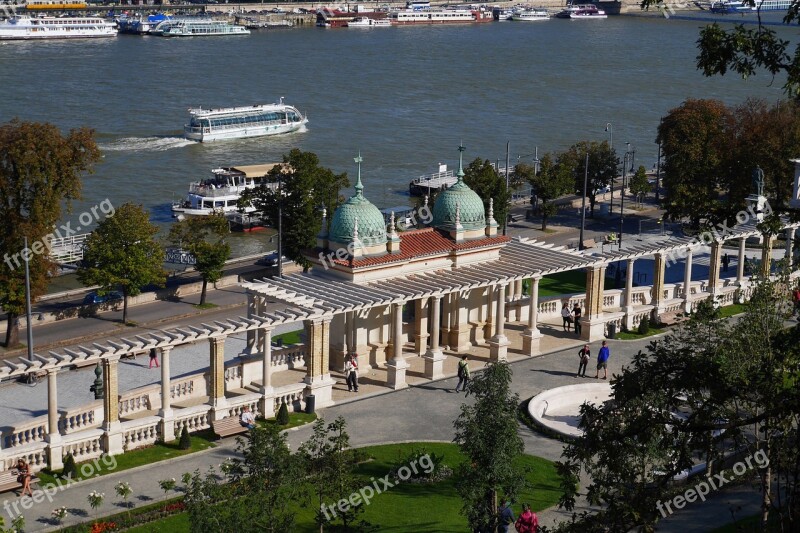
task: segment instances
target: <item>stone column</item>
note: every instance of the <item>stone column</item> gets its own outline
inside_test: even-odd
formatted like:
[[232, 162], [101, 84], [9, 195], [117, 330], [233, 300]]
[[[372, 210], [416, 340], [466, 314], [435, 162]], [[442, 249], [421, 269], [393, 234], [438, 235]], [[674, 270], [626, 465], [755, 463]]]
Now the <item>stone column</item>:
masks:
[[171, 382], [170, 359], [171, 346], [166, 346], [159, 349], [161, 362], [160, 370], [161, 372], [161, 409], [159, 410], [161, 435], [164, 442], [169, 442], [176, 439], [174, 424], [174, 414], [171, 405]]
[[494, 290], [496, 296], [495, 333], [489, 342], [490, 348], [490, 360], [495, 361], [506, 361], [509, 342], [504, 333], [505, 317], [505, 306], [506, 298], [505, 294], [508, 283], [499, 283]]
[[539, 354], [540, 350], [540, 340], [542, 335], [538, 328], [538, 294], [540, 278], [535, 276], [531, 281], [528, 315], [528, 324], [522, 335], [523, 341], [523, 352], [530, 356]]
[[605, 338], [605, 324], [603, 308], [604, 284], [606, 268], [605, 264], [599, 266], [586, 269], [587, 276], [586, 283], [585, 312], [581, 319], [583, 323], [581, 334], [581, 338], [590, 342]]
[[452, 297], [452, 293], [443, 295], [442, 308], [441, 333], [440, 334], [441, 344], [443, 348], [450, 348], [450, 333], [451, 317], [452, 303], [451, 305]]
[[306, 384], [306, 395], [315, 395], [316, 407], [319, 408], [333, 405], [332, 389], [335, 382], [331, 377], [329, 371], [330, 343], [330, 318], [305, 320], [307, 335], [307, 353], [306, 376], [303, 380]]
[[425, 361], [425, 377], [429, 379], [437, 379], [443, 377], [443, 364], [445, 357], [440, 347], [439, 329], [435, 326], [440, 319], [440, 312], [441, 296], [437, 295], [430, 297], [428, 307], [431, 311], [431, 315], [432, 325], [430, 339], [430, 347], [423, 357]]
[[660, 314], [664, 313], [664, 291], [665, 269], [665, 259], [663, 254], [658, 253], [654, 255], [654, 269], [653, 284], [651, 288], [651, 302], [653, 306], [652, 314], [652, 318], [657, 321]]
[[451, 350], [459, 353], [469, 350], [472, 346], [470, 339], [470, 327], [468, 321], [468, 311], [467, 307], [469, 300], [469, 292], [462, 298], [460, 292], [451, 293], [451, 310], [450, 347]]
[[626, 259], [626, 280], [624, 298], [623, 310], [625, 313], [624, 320], [625, 326], [628, 330], [632, 330], [635, 310], [635, 306], [633, 300], [633, 279], [635, 259]]
[[722, 242], [718, 241], [713, 241], [710, 246], [709, 280], [709, 291], [713, 297], [716, 297], [719, 288], [720, 280], [721, 255], [722, 249]]
[[104, 420], [102, 426], [104, 433], [103, 438], [103, 442], [106, 453], [113, 455], [123, 453], [123, 441], [119, 416], [118, 364], [119, 356], [111, 356], [103, 359], [104, 400]]
[[737, 267], [737, 283], [741, 288], [746, 283], [744, 279], [745, 261], [746, 257], [745, 253], [746, 249], [746, 237], [739, 238], [739, 247]]
[[[428, 329], [429, 313], [430, 305], [428, 299], [419, 299], [414, 302], [415, 308], [415, 352], [419, 355], [425, 355], [429, 336]], [[431, 331], [438, 328], [432, 327]]]
[[692, 312], [691, 293], [691, 276], [692, 268], [693, 252], [691, 248], [688, 247], [685, 260], [684, 282], [683, 287], [683, 302], [684, 310], [687, 314]]
[[262, 355], [262, 385], [260, 389], [262, 396], [261, 414], [266, 418], [270, 418], [275, 416], [274, 407], [274, 390], [272, 386], [272, 366], [271, 347], [272, 327], [264, 327], [261, 339], [262, 343], [258, 350]]
[[771, 269], [771, 253], [775, 236], [770, 235], [765, 235], [763, 241], [762, 248], [762, 252], [761, 275], [765, 278], [769, 278]]
[[522, 302], [521, 304], [522, 296], [522, 280], [520, 279], [513, 282], [514, 291], [512, 301], [513, 299], [514, 304], [511, 309], [509, 315], [509, 321], [513, 322], [517, 322], [522, 320]]
[[484, 326], [484, 338], [488, 344], [493, 334], [494, 308], [494, 286], [488, 286], [486, 289], [486, 318]]
[[391, 316], [392, 320], [392, 337], [393, 357], [387, 364], [387, 385], [393, 389], [399, 389], [407, 387], [406, 378], [406, 370], [409, 366], [403, 356], [402, 330], [403, 326], [402, 317], [402, 303], [394, 303], [392, 306]]
[[786, 241], [785, 256], [788, 265], [791, 270], [793, 262], [793, 241], [795, 237], [796, 228], [792, 227], [786, 229]]
[[219, 420], [228, 416], [227, 401], [225, 394], [225, 377], [224, 350], [225, 336], [209, 338], [210, 356], [210, 363], [209, 400], [209, 404], [212, 408], [212, 414], [213, 420]]
[[[247, 292], [247, 318], [251, 319], [257, 314], [256, 301], [257, 296], [248, 289]], [[246, 344], [245, 353], [251, 354], [256, 352], [256, 330], [248, 330], [246, 334]]]
[[49, 369], [47, 372], [48, 388], [48, 432], [46, 439], [48, 444], [47, 453], [47, 459], [49, 468], [55, 470], [63, 468], [63, 450], [62, 441], [58, 424], [59, 418], [59, 414], [57, 406], [57, 377], [58, 369]]

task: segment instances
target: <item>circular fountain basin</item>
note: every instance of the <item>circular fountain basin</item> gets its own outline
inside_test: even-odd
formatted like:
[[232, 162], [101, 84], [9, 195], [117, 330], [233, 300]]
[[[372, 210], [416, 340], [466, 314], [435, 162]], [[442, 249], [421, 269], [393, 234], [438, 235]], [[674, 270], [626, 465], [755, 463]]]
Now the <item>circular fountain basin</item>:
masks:
[[611, 387], [608, 381], [603, 382], [571, 385], [554, 388], [542, 392], [528, 401], [528, 410], [535, 423], [567, 438], [574, 438], [582, 436], [582, 432], [578, 427], [580, 420], [580, 406], [585, 403], [599, 405], [611, 398]]

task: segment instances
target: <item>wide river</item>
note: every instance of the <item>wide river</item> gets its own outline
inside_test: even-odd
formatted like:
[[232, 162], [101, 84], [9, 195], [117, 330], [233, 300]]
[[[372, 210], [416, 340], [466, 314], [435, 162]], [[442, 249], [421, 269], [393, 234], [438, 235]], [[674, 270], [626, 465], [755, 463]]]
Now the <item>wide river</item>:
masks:
[[[213, 167], [277, 161], [293, 147], [318, 153], [323, 165], [355, 175], [354, 156], [361, 151], [366, 195], [381, 207], [408, 203], [407, 182], [419, 175], [435, 171], [439, 162], [456, 164], [458, 143], [463, 140], [467, 158], [505, 159], [507, 141], [513, 158], [562, 149], [579, 140], [607, 140], [606, 123], [612, 123], [613, 143], [621, 155], [628, 141], [636, 148], [636, 163], [652, 167], [658, 151], [654, 141], [659, 118], [687, 98], [717, 98], [734, 105], [753, 95], [772, 101], [782, 98], [781, 82], [760, 74], [745, 82], [735, 75], [705, 79], [695, 68], [696, 42], [703, 21], [625, 16], [596, 21], [549, 20], [545, 22], [361, 29], [301, 29], [254, 32], [248, 37], [170, 39], [122, 35], [108, 40], [0, 43], [0, 123], [15, 117], [25, 120], [48, 121], [64, 129], [86, 125], [95, 129], [105, 159], [84, 182], [84, 199], [72, 214], [108, 198], [115, 206], [133, 200], [151, 209], [153, 220], [165, 225], [170, 221], [169, 203], [184, 196], [189, 182], [208, 176]], [[188, 107], [219, 107], [271, 102], [282, 96], [310, 117], [307, 131], [286, 136], [197, 144], [181, 138]], [[785, 39], [796, 40], [797, 28], [777, 28]], [[244, 240], [236, 246], [242, 254], [261, 246]], [[733, 16], [717, 20], [742, 20]]]

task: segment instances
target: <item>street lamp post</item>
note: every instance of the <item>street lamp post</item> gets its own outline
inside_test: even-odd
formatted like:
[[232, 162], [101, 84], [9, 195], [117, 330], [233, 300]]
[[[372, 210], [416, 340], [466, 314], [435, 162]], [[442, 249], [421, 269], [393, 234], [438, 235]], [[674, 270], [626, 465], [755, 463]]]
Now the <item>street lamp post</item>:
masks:
[[509, 190], [510, 180], [509, 176], [510, 156], [510, 142], [508, 140], [506, 150], [506, 166], [505, 170], [506, 192], [507, 197], [506, 206], [506, 219], [503, 225], [503, 236], [507, 235], [507, 230], [509, 213], [510, 209], [510, 199]]
[[583, 190], [582, 204], [581, 213], [581, 224], [579, 242], [579, 250], [584, 250], [584, 235], [585, 223], [586, 201], [587, 193], [588, 175], [588, 171], [589, 155], [587, 150], [585, 162], [585, 170]]
[[610, 137], [610, 141], [609, 143], [610, 149], [614, 150], [613, 149], [613, 127], [611, 123], [610, 122], [606, 124], [606, 126], [605, 131], [609, 133]]
[[626, 142], [626, 151], [624, 155], [623, 164], [622, 184], [620, 208], [620, 229], [618, 239], [618, 243], [620, 250], [622, 245], [624, 218], [624, 202], [626, 186], [626, 176], [627, 164], [630, 159], [630, 172], [634, 173], [634, 166], [635, 150], [630, 149], [630, 143]]
[[277, 246], [278, 274], [278, 278], [282, 278], [282, 266], [283, 262], [282, 245], [282, 205], [283, 201], [282, 186], [282, 171], [278, 176], [278, 185], [279, 183], [278, 192], [279, 196], [278, 199], [278, 242]]
[[28, 247], [27, 235], [24, 239], [23, 257], [25, 264], [25, 287], [26, 307], [27, 341], [27, 355], [29, 361], [33, 361], [33, 346], [32, 323], [31, 311], [30, 284], [30, 273], [29, 269], [30, 251]]

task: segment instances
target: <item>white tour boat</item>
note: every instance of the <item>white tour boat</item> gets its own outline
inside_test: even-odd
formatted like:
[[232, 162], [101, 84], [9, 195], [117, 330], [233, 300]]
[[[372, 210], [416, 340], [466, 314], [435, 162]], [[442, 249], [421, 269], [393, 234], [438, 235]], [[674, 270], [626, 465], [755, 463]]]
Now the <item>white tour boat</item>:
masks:
[[187, 197], [181, 202], [173, 203], [172, 207], [173, 217], [180, 218], [184, 216], [206, 216], [216, 213], [226, 214], [239, 212], [252, 213], [255, 209], [251, 206], [247, 206], [240, 210], [238, 204], [241, 195], [247, 190], [259, 186], [266, 177], [268, 173], [276, 164], [241, 166], [226, 168], [218, 168], [212, 170], [213, 177], [205, 180], [190, 183]]
[[221, 20], [198, 18], [192, 19], [187, 18], [183, 19], [164, 21], [156, 27], [151, 33], [165, 37], [196, 36], [218, 36], [241, 35], [249, 35], [251, 31], [242, 26], [233, 25], [226, 21]]
[[523, 10], [516, 11], [511, 15], [511, 20], [516, 21], [531, 21], [550, 20], [550, 15], [546, 9], [525, 9]]
[[98, 17], [32, 17], [24, 15], [18, 15], [0, 22], [0, 40], [64, 39], [69, 38], [89, 38], [112, 37], [117, 35], [117, 29], [114, 23], [104, 20]]
[[388, 17], [392, 25], [435, 24], [489, 22], [493, 21], [493, 16], [491, 11], [456, 8], [440, 8], [432, 9], [411, 9], [390, 12]]
[[391, 27], [391, 22], [387, 19], [377, 19], [366, 17], [358, 17], [353, 20], [346, 23], [346, 27]]
[[572, 20], [597, 19], [606, 19], [607, 16], [604, 10], [599, 10], [595, 5], [591, 4], [589, 5], [579, 6], [579, 9], [572, 11], [568, 17]]
[[203, 142], [224, 139], [231, 139], [281, 134], [299, 131], [307, 122], [307, 117], [303, 116], [297, 108], [284, 104], [282, 97], [277, 104], [258, 105], [243, 107], [205, 110], [200, 108], [196, 109], [190, 109], [190, 122], [184, 126], [184, 134], [187, 139]]

